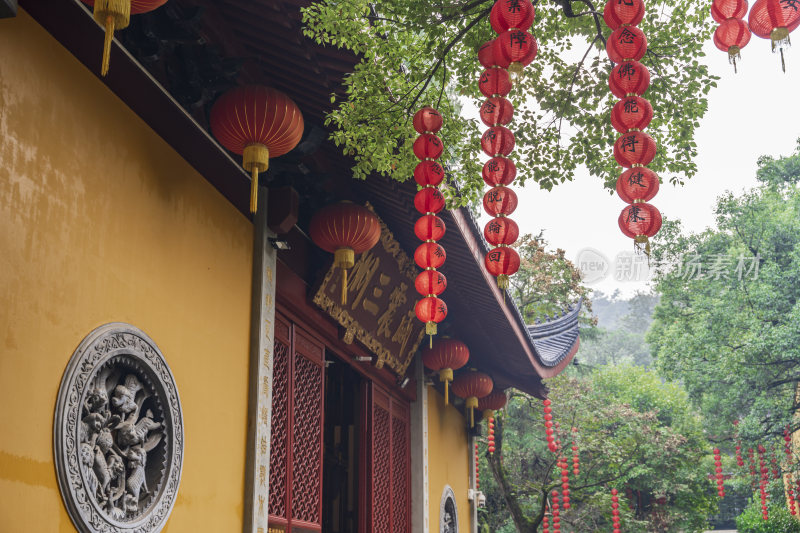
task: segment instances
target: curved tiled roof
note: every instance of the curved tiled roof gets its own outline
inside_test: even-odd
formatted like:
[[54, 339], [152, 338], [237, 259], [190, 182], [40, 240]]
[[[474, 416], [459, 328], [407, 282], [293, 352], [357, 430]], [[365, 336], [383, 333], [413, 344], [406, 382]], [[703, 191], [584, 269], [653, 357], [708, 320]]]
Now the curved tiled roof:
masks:
[[556, 366], [566, 359], [573, 357], [579, 346], [579, 325], [578, 321], [581, 309], [582, 299], [559, 315], [544, 321], [538, 321], [534, 324], [528, 325], [527, 329], [542, 363], [549, 367]]

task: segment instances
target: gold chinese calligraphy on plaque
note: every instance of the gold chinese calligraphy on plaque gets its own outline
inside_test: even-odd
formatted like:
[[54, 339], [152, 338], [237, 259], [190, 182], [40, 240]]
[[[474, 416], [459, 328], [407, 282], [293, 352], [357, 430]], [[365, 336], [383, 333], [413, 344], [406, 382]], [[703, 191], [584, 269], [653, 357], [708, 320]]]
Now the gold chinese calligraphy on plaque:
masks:
[[[360, 255], [349, 273], [347, 305], [341, 305], [338, 295], [341, 288], [340, 272], [332, 264], [313, 298], [314, 303], [326, 312], [345, 329], [344, 342], [351, 343], [355, 338], [377, 356], [376, 368], [382, 368], [385, 363], [399, 375], [404, 375], [424, 335], [424, 324], [417, 320], [414, 309], [418, 296], [413, 284], [418, 272], [413, 262], [402, 249], [379, 216], [381, 231], [380, 241], [374, 248]], [[374, 212], [373, 207], [367, 203], [366, 207]]]

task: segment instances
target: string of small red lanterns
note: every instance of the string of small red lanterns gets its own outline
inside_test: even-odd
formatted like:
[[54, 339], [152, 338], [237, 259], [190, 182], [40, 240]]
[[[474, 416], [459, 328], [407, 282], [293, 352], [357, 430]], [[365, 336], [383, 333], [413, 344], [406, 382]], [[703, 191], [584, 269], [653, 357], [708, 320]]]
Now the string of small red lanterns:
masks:
[[[422, 360], [425, 367], [431, 370], [438, 372], [440, 381], [444, 383], [444, 399], [445, 405], [449, 405], [449, 384], [453, 381], [454, 375], [454, 371], [461, 368], [466, 365], [469, 359], [469, 349], [463, 342], [453, 339], [444, 338], [439, 340], [422, 349]], [[415, 256], [419, 254], [421, 248], [432, 243], [423, 243], [417, 250]], [[418, 266], [422, 261], [417, 261]]]
[[570, 495], [569, 484], [569, 474], [567, 458], [565, 455], [560, 457], [559, 465], [561, 469], [562, 495], [563, 509], [566, 510], [570, 508], [570, 500], [569, 493]]
[[546, 398], [543, 402], [544, 420], [545, 430], [548, 448], [551, 452], [555, 453], [557, 449], [555, 442], [553, 426], [551, 400]]
[[767, 493], [766, 488], [768, 480], [768, 469], [764, 457], [766, 450], [760, 443], [757, 448], [758, 452], [760, 472], [760, 476], [759, 487], [762, 510], [762, 516], [764, 520], [768, 520], [769, 516], [767, 501]]
[[655, 157], [657, 150], [655, 141], [647, 134], [641, 131], [648, 126], [653, 117], [652, 105], [641, 96], [649, 88], [650, 74], [639, 61], [647, 52], [647, 40], [644, 33], [636, 26], [644, 19], [644, 0], [631, 0], [624, 2], [609, 0], [604, 8], [604, 21], [613, 31], [608, 40], [606, 48], [609, 57], [616, 65], [612, 70], [609, 83], [612, 93], [620, 99], [611, 112], [611, 122], [615, 129], [622, 134], [614, 144], [614, 159], [623, 167], [627, 168], [617, 180], [617, 192], [622, 200], [630, 204], [623, 209], [617, 221], [623, 234], [633, 239], [637, 250], [641, 250], [650, 255], [649, 239], [659, 231], [662, 221], [660, 211], [647, 202], [658, 192], [658, 176], [646, 167]]
[[721, 456], [719, 448], [715, 447], [713, 451], [714, 453], [715, 475], [719, 497], [723, 499], [725, 495], [724, 490], [724, 486], [722, 470]]
[[488, 451], [491, 456], [495, 451], [495, 423], [494, 418], [495, 412], [505, 407], [507, 400], [505, 392], [501, 391], [494, 391], [484, 397], [478, 399], [478, 409], [482, 411], [483, 417], [487, 421], [488, 427]]
[[747, 0], [713, 0], [711, 8], [712, 17], [719, 25], [714, 32], [713, 41], [717, 48], [728, 54], [729, 62], [733, 64], [736, 73], [737, 70], [737, 60], [741, 59], [741, 49], [747, 45], [751, 38], [751, 32], [749, 27], [743, 19], [747, 13], [748, 5]]
[[751, 481], [751, 489], [755, 490], [758, 481], [757, 477], [756, 466], [754, 455], [754, 451], [753, 448], [748, 448], [748, 459]]
[[543, 529], [543, 533], [550, 533], [549, 524], [549, 517], [545, 514], [543, 517], [542, 521]]
[[552, 513], [553, 533], [560, 533], [560, 516], [559, 493], [557, 490], [553, 490], [551, 494], [552, 496], [552, 503], [551, 505]]
[[789, 509], [791, 515], [796, 516], [797, 512], [795, 496], [794, 490], [792, 486], [788, 486], [787, 491], [787, 496], [789, 503]]
[[[579, 475], [580, 471], [579, 467], [580, 465], [579, 460], [578, 447], [576, 441], [577, 440], [573, 440], [571, 448], [573, 455], [573, 475], [575, 476]], [[573, 438], [577, 439], [577, 428], [572, 428], [573, 434]]]
[[735, 437], [735, 441], [736, 445], [735, 448], [735, 452], [737, 464], [740, 468], [744, 466], [744, 461], [741, 452], [742, 447], [741, 446], [741, 440], [738, 433], [738, 427], [739, 421], [735, 420], [733, 423], [734, 427]]
[[784, 431], [784, 452], [786, 456], [788, 466], [793, 464], [792, 452], [791, 447], [791, 441], [792, 437], [791, 436], [790, 425], [787, 425]]
[[474, 446], [475, 468], [475, 486], [476, 490], [480, 490], [479, 467], [479, 454], [478, 443], [476, 442]]
[[508, 157], [515, 147], [514, 134], [506, 126], [513, 120], [514, 109], [507, 97], [512, 85], [512, 76], [518, 76], [524, 67], [534, 59], [538, 50], [538, 45], [535, 39], [528, 31], [535, 17], [535, 9], [530, 0], [508, 1], [499, 0], [493, 5], [490, 15], [490, 22], [498, 37], [484, 44], [479, 51], [478, 58], [485, 69], [480, 78], [479, 87], [486, 99], [480, 109], [480, 118], [488, 128], [481, 137], [481, 148], [490, 158], [484, 165], [482, 175], [485, 182], [491, 188], [484, 196], [483, 204], [486, 212], [495, 218], [486, 224], [483, 235], [493, 248], [485, 255], [485, 265], [488, 272], [497, 278], [499, 288], [508, 289], [509, 277], [517, 272], [520, 265], [519, 255], [511, 246], [519, 236], [519, 226], [508, 217], [515, 211], [518, 201], [516, 194], [508, 187], [516, 178], [516, 167]]
[[425, 106], [414, 115], [413, 126], [419, 135], [413, 145], [413, 152], [420, 161], [414, 174], [415, 179], [422, 188], [417, 192], [414, 202], [416, 208], [422, 215], [415, 224], [415, 234], [428, 248], [418, 257], [415, 252], [415, 259], [423, 270], [415, 279], [415, 287], [422, 297], [415, 306], [416, 317], [426, 325], [426, 333], [430, 338], [430, 344], [432, 347], [432, 337], [437, 334], [437, 325], [447, 317], [447, 306], [438, 296], [446, 289], [446, 277], [436, 270], [444, 263], [445, 257], [443, 250], [437, 242], [444, 236], [446, 230], [444, 221], [436, 215], [445, 208], [445, 200], [438, 188], [444, 177], [444, 170], [436, 160], [443, 154], [443, 143], [436, 133], [441, 129], [443, 122], [441, 115], [433, 108]]
[[781, 473], [776, 454], [774, 447], [770, 452], [770, 462], [773, 478], [775, 480], [781, 479]]
[[612, 517], [613, 533], [620, 533], [620, 524], [618, 490], [615, 488], [611, 490], [612, 510]]

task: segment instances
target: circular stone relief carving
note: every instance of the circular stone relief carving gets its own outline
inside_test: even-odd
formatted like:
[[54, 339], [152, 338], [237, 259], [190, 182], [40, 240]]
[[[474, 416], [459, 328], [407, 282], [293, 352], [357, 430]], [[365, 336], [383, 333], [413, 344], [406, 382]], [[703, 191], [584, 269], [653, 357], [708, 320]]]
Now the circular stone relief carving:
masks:
[[440, 533], [458, 533], [458, 516], [454, 490], [448, 485], [446, 485], [443, 491], [440, 506]]
[[63, 376], [58, 396], [54, 424], [54, 452], [60, 490], [68, 512], [77, 529], [84, 533], [158, 532], [162, 529], [175, 502], [181, 475], [184, 439], [182, 413], [176, 384], [163, 356], [153, 341], [140, 330], [128, 324], [114, 323], [99, 327], [86, 337], [72, 355]]

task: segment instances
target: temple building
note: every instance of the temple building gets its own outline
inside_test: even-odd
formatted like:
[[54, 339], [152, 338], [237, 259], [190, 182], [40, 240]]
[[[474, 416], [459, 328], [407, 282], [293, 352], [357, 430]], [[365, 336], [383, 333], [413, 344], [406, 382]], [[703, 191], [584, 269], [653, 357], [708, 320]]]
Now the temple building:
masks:
[[[250, 532], [474, 532], [481, 495], [475, 485], [474, 444], [481, 426], [471, 429], [464, 401], [451, 395], [445, 406], [443, 383], [421, 363], [420, 350], [428, 344], [424, 324], [415, 319], [415, 182], [351, 178], [352, 161], [331, 142], [323, 122], [333, 93], [345, 96], [341, 83], [359, 59], [347, 51], [318, 45], [303, 36], [300, 10], [308, 0], [171, 0], [149, 13], [137, 14], [112, 42], [109, 74], [100, 76], [104, 31], [93, 18], [92, 8], [78, 0], [5, 0], [0, 0], [0, 275], [3, 305], [0, 309], [0, 529], [1, 533], [89, 531]], [[543, 379], [561, 373], [577, 351], [580, 304], [543, 323], [529, 325], [483, 266], [487, 245], [468, 209], [443, 210], [447, 315], [437, 335], [461, 340], [471, 352], [467, 366], [492, 376], [495, 391], [514, 388], [544, 399]], [[239, 159], [216, 141], [209, 126], [210, 107], [228, 89], [255, 83], [287, 93], [303, 113], [304, 131], [300, 143], [262, 174], [258, 214], [249, 215], [250, 178]], [[309, 238], [309, 220], [321, 208], [339, 200], [366, 206], [380, 219], [381, 236], [376, 247], [355, 257], [342, 303], [342, 281], [330, 255]]]

